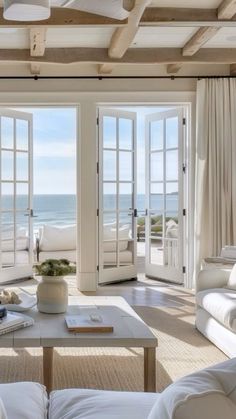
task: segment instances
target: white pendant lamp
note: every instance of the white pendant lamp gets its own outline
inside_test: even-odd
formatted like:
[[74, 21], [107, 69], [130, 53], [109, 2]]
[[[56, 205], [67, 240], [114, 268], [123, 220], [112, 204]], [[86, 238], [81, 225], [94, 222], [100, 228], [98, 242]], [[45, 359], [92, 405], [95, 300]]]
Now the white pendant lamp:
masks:
[[3, 15], [4, 19], [8, 20], [21, 21], [38, 21], [48, 19], [50, 16], [50, 0], [4, 0], [4, 11]]
[[62, 5], [69, 8], [96, 14], [120, 20], [126, 19], [129, 15], [129, 11], [123, 8], [123, 0], [68, 0]]

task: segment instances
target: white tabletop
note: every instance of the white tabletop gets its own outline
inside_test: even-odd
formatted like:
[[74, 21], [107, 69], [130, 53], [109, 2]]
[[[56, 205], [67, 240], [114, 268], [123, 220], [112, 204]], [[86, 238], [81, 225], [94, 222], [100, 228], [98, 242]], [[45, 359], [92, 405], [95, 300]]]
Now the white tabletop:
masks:
[[[0, 336], [0, 347], [13, 347], [17, 348], [24, 347], [143, 347], [149, 348], [157, 346], [157, 339], [149, 328], [122, 297], [113, 297], [94, 296], [90, 297], [82, 296], [69, 297], [69, 304], [67, 313], [63, 314], [45, 314], [38, 312], [36, 308], [30, 310], [24, 313], [34, 318], [35, 324], [20, 330]], [[104, 315], [110, 321], [114, 328], [113, 333], [73, 333], [68, 331], [65, 321], [65, 314], [80, 314], [82, 307], [88, 307], [88, 312]]]

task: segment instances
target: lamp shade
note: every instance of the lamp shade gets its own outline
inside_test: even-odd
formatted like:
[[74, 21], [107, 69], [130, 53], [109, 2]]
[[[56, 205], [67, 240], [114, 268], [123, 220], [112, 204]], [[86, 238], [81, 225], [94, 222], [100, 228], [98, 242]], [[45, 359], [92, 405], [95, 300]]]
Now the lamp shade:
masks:
[[104, 16], [109, 17], [120, 20], [126, 19], [129, 15], [129, 11], [125, 10], [123, 6], [123, 0], [68, 0], [62, 4], [64, 5], [62, 6], [87, 12]]
[[50, 0], [4, 0], [4, 11], [3, 15], [4, 19], [8, 20], [23, 21], [37, 21], [47, 19], [50, 17]]

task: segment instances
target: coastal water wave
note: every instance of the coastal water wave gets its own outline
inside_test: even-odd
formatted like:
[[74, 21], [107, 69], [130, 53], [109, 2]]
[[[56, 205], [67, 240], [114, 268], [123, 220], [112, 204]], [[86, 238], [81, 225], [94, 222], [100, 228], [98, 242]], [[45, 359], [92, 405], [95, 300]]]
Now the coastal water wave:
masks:
[[[43, 224], [58, 225], [63, 225], [74, 224], [76, 221], [76, 195], [58, 195], [35, 195], [33, 201], [33, 206], [35, 218], [34, 219], [34, 227], [37, 228]], [[27, 222], [27, 219], [24, 214], [24, 210], [26, 210], [26, 196], [22, 195], [19, 195], [16, 201], [18, 209], [22, 211], [17, 214], [17, 223], [24, 226]], [[166, 207], [171, 215], [174, 216], [178, 213], [178, 194], [169, 194], [166, 199]], [[120, 207], [124, 211], [123, 218], [127, 217], [127, 221], [131, 218], [128, 215], [129, 210], [132, 206], [132, 200], [130, 195], [120, 195]], [[104, 209], [110, 212], [114, 210], [115, 195], [104, 195]], [[157, 213], [162, 211], [163, 203], [162, 195], [155, 194], [152, 198], [153, 208]], [[11, 210], [13, 207], [13, 198], [9, 195], [2, 196], [2, 203], [1, 205], [3, 210]], [[137, 194], [137, 208], [141, 216], [146, 207], [145, 200], [145, 195], [141, 194]], [[2, 225], [6, 227], [13, 222], [12, 214], [9, 212], [2, 212]], [[113, 218], [113, 214], [106, 213], [106, 219], [108, 220]]]

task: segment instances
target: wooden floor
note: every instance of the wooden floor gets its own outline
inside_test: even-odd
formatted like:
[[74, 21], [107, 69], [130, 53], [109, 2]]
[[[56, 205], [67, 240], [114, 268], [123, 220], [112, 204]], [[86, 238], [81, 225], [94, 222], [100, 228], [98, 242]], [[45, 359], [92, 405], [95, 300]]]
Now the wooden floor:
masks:
[[138, 249], [137, 266], [138, 276], [137, 280], [133, 280], [107, 285], [99, 286], [96, 292], [88, 292], [82, 294], [91, 295], [122, 296], [131, 305], [136, 306], [159, 307], [163, 306], [172, 307], [195, 306], [195, 299], [193, 291], [186, 289], [182, 286], [159, 281], [148, 278], [145, 275], [145, 243], [139, 241], [137, 251]]
[[[138, 280], [133, 280], [107, 285], [99, 286], [96, 292], [85, 292], [80, 294], [89, 295], [114, 296], [122, 296], [131, 306], [162, 307], [173, 307], [180, 308], [184, 306], [194, 307], [195, 303], [195, 300], [193, 291], [186, 289], [182, 286], [163, 282], [147, 278], [144, 273], [138, 273]], [[35, 294], [39, 280], [33, 279], [26, 281], [20, 281], [11, 285], [6, 288], [17, 287], [24, 289], [31, 294]], [[76, 277], [73, 276], [66, 277], [68, 283], [70, 295], [78, 295], [79, 292], [77, 288]]]
[[189, 305], [194, 306], [195, 302], [193, 292], [184, 288], [184, 287], [166, 283], [155, 280], [149, 279], [143, 274], [139, 274], [138, 279], [109, 285], [99, 286], [96, 292], [83, 293], [87, 295], [123, 296], [130, 305], [154, 307], [162, 306], [173, 307], [179, 307]]

